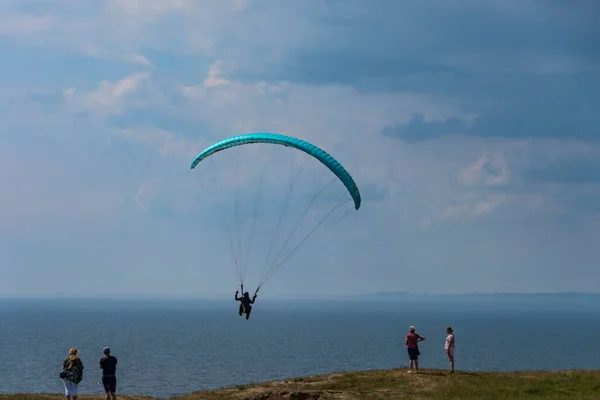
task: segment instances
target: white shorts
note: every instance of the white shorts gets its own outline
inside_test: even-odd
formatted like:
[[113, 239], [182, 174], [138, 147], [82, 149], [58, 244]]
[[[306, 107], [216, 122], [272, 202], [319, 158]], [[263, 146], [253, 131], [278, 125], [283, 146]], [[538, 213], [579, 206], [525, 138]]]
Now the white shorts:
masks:
[[455, 348], [451, 347], [453, 348], [446, 349], [447, 354], [452, 357], [453, 355], [454, 357], [454, 354]]
[[68, 396], [77, 396], [78, 394], [78, 385], [65, 379], [63, 379], [64, 384], [65, 388], [65, 395]]

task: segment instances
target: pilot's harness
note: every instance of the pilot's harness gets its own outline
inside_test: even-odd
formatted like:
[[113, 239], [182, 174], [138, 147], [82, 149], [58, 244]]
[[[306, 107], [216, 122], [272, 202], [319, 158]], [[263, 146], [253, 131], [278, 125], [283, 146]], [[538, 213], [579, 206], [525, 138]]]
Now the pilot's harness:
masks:
[[[241, 284], [241, 289], [242, 299], [244, 296], [244, 286], [242, 282]], [[247, 315], [246, 308], [243, 302], [242, 303], [242, 313], [246, 313]], [[259, 285], [254, 293], [253, 298], [255, 298], [260, 288], [260, 286]]]

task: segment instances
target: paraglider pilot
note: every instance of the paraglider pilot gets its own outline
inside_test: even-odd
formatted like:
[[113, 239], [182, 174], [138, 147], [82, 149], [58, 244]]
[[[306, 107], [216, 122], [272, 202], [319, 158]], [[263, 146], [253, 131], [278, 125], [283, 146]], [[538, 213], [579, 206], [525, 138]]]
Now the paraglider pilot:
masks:
[[244, 312], [246, 315], [246, 319], [250, 319], [249, 318], [252, 308], [251, 304], [254, 304], [255, 300], [257, 296], [256, 294], [251, 298], [249, 297], [249, 293], [245, 291], [242, 297], [238, 297], [239, 290], [236, 290], [235, 295], [235, 300], [240, 302], [239, 310], [239, 314], [241, 317]]

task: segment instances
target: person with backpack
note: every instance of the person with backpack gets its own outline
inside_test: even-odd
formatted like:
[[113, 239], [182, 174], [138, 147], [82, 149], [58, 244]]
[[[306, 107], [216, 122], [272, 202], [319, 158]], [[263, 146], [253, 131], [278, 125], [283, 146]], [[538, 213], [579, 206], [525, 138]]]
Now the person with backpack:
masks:
[[65, 395], [67, 400], [77, 400], [78, 396], [78, 384], [83, 380], [83, 371], [84, 367], [82, 362], [79, 357], [77, 348], [71, 348], [69, 351], [69, 355], [63, 362], [62, 370], [59, 375], [63, 381], [65, 389]]

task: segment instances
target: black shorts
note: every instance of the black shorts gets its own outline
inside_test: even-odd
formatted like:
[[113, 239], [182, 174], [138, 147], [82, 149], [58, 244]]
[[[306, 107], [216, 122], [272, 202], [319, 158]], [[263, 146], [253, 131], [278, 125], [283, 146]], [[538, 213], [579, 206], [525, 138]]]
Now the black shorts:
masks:
[[418, 356], [420, 355], [420, 352], [418, 348], [408, 348], [409, 359], [412, 360], [418, 360]]
[[104, 387], [105, 393], [115, 393], [116, 391], [116, 387], [117, 383], [116, 378], [115, 376], [103, 376], [102, 379], [102, 383]]

